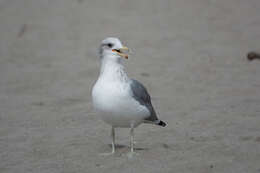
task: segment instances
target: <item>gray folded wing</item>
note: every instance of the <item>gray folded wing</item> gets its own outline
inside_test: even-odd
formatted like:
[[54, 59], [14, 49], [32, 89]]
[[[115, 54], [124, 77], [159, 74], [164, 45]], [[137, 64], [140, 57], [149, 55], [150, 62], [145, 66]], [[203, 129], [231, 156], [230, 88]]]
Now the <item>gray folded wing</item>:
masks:
[[141, 105], [145, 106], [150, 112], [150, 116], [145, 119], [145, 120], [149, 121], [153, 121], [151, 122], [158, 120], [156, 113], [152, 105], [150, 96], [145, 87], [139, 82], [137, 80], [131, 79], [131, 83], [130, 84], [133, 98], [138, 101]]

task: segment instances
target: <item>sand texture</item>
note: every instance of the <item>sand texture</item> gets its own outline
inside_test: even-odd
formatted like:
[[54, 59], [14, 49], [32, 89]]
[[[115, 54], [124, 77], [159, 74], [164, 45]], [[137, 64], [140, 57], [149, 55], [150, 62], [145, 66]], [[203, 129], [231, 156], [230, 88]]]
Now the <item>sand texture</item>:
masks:
[[[113, 0], [109, 1], [79, 0], [0, 0], [0, 173], [160, 173], [260, 173], [260, 61], [256, 59], [252, 61], [247, 60], [247, 53], [251, 51], [260, 51], [260, 0]], [[111, 128], [103, 122], [92, 108], [91, 97], [91, 89], [99, 73], [99, 59], [97, 55], [99, 44], [107, 36], [117, 36], [134, 52], [124, 63], [130, 76], [142, 82], [151, 94], [153, 104], [160, 118], [169, 124], [164, 128], [151, 125], [142, 125], [135, 130], [136, 148], [139, 156], [129, 159], [126, 155], [129, 150], [129, 129], [116, 130], [117, 147], [115, 156], [102, 157], [99, 153], [111, 151], [109, 132]]]

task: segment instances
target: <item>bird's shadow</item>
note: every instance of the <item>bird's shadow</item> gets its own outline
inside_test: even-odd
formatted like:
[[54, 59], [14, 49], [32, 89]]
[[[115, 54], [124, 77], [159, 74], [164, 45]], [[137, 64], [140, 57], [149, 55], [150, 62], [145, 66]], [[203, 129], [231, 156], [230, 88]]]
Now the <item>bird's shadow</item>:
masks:
[[[130, 146], [119, 144], [115, 144], [115, 149], [118, 150], [123, 150], [130, 149]], [[141, 151], [147, 151], [150, 149], [148, 148], [138, 147], [134, 147], [134, 150]], [[109, 147], [112, 148], [112, 144], [108, 144]]]

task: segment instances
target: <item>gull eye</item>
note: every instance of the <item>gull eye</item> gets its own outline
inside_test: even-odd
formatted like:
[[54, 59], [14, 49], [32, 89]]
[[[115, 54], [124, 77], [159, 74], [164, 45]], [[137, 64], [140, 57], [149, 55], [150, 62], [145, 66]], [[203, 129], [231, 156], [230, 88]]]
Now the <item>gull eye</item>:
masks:
[[112, 49], [113, 45], [112, 43], [108, 43], [107, 45], [110, 49], [111, 47]]

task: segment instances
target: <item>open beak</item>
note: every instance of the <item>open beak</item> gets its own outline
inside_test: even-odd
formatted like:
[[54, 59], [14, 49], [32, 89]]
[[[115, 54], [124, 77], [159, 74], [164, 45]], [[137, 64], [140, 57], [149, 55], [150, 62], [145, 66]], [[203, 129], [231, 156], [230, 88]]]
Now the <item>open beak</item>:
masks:
[[128, 53], [129, 52], [129, 48], [128, 48], [124, 46], [122, 48], [118, 49], [112, 49], [113, 52], [115, 52], [120, 56], [126, 59], [128, 59], [128, 54], [127, 56], [126, 51]]

